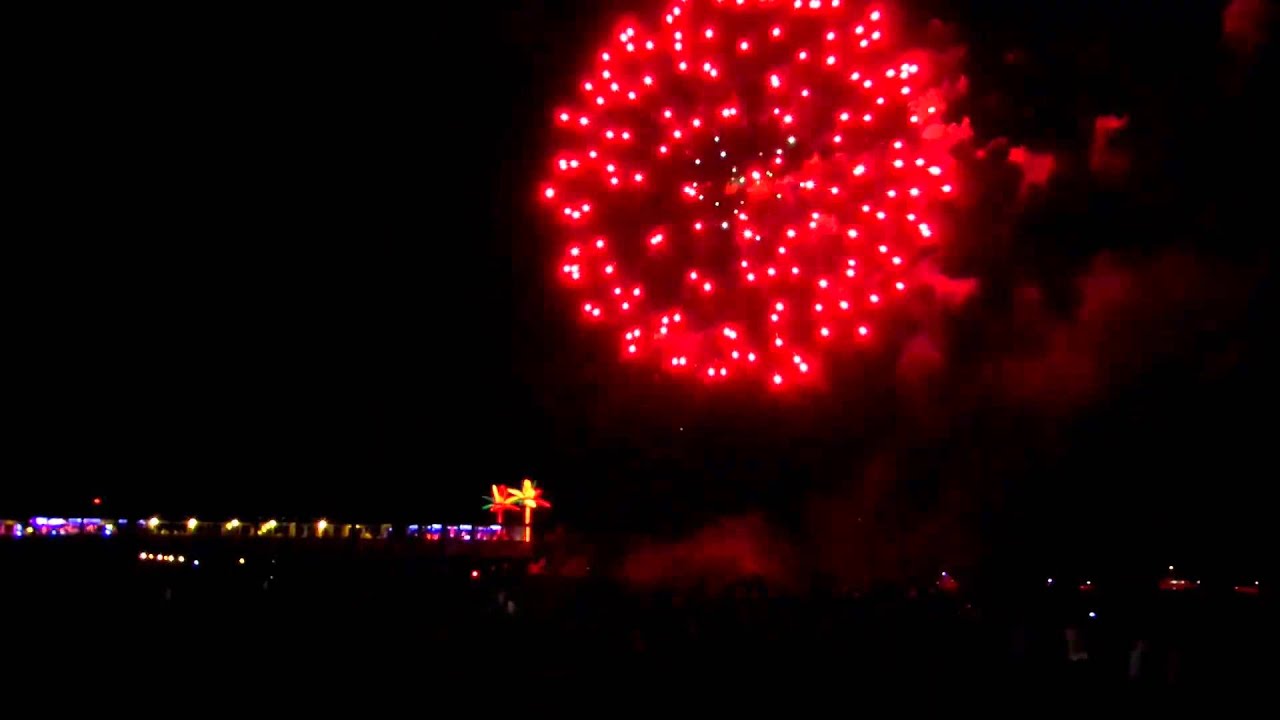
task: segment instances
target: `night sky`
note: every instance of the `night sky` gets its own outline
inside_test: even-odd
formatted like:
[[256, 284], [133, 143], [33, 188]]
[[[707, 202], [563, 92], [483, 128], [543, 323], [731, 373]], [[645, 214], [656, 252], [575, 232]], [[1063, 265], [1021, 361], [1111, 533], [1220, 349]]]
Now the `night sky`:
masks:
[[[50, 18], [24, 47], [18, 115], [23, 215], [9, 226], [9, 469], [0, 488], [0, 516], [87, 511], [94, 495], [118, 515], [285, 516], [461, 522], [479, 520], [487, 486], [533, 476], [557, 506], [547, 520], [592, 537], [679, 535], [721, 518], [755, 513], [796, 542], [843, 542], [852, 516], [861, 535], [905, 553], [1096, 558], [1248, 563], [1268, 536], [1267, 477], [1274, 475], [1273, 224], [1274, 114], [1266, 111], [1275, 55], [1251, 2], [1221, 3], [912, 3], [921, 42], [960, 48], [970, 91], [953, 113], [968, 115], [984, 159], [968, 165], [981, 191], [962, 211], [942, 271], [979, 282], [962, 305], [927, 309], [889, 346], [814, 395], [715, 390], [618, 363], [609, 342], [576, 323], [554, 276], [557, 241], [535, 203], [548, 148], [550, 112], [620, 11], [653, 4], [554, 1], [484, 4], [402, 14]], [[1009, 146], [1055, 162], [1047, 181], [1027, 190], [1020, 167], [1002, 159]], [[1129, 125], [1102, 148], [1094, 145], [1098, 117], [1129, 116]]]

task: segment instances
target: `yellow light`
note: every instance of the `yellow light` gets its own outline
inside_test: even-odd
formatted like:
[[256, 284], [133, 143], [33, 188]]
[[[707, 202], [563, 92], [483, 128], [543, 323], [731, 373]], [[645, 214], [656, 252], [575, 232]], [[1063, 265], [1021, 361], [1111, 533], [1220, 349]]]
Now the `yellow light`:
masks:
[[318, 534], [323, 534], [328, 526], [327, 520], [321, 519], [316, 523]]
[[185, 563], [185, 556], [181, 555], [177, 556], [177, 561], [181, 563]]
[[225, 524], [226, 530], [234, 530], [240, 526], [240, 521], [234, 518]]
[[193, 517], [187, 520], [186, 525], [189, 531], [195, 531], [198, 524], [197, 519]]
[[243, 565], [246, 563], [245, 558], [242, 557], [238, 559], [238, 564]]
[[148, 527], [153, 530], [159, 526], [160, 522], [160, 518], [153, 516], [147, 522]]

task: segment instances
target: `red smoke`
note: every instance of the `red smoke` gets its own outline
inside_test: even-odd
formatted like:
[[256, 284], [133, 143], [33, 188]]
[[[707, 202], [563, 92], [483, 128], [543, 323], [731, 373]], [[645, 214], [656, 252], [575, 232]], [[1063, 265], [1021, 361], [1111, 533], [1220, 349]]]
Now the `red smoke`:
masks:
[[1022, 192], [1026, 192], [1030, 187], [1044, 187], [1055, 168], [1054, 158], [1051, 153], [1038, 153], [1019, 146], [1010, 149], [1008, 157], [1010, 162], [1020, 167], [1023, 173]]
[[1115, 181], [1121, 179], [1127, 174], [1130, 164], [1130, 157], [1120, 144], [1120, 134], [1127, 128], [1129, 121], [1128, 116], [1115, 116], [1105, 115], [1096, 118], [1090, 151], [1089, 164], [1091, 171], [1102, 179]]
[[1223, 37], [1233, 49], [1242, 54], [1251, 54], [1265, 42], [1268, 30], [1270, 10], [1266, 0], [1231, 0], [1223, 14]]
[[643, 587], [689, 587], [703, 583], [711, 588], [746, 580], [763, 580], [772, 586], [787, 585], [791, 580], [786, 559], [790, 551], [760, 516], [749, 516], [722, 519], [681, 541], [650, 543], [635, 550], [624, 559], [622, 570], [623, 578], [630, 584]]
[[1038, 339], [1034, 352], [1012, 354], [993, 360], [988, 366], [991, 378], [1008, 399], [1049, 410], [1067, 410], [1088, 402], [1108, 386], [1125, 382], [1150, 369], [1159, 359], [1190, 347], [1200, 336], [1243, 307], [1251, 281], [1229, 268], [1205, 267], [1205, 262], [1185, 253], [1170, 253], [1151, 259], [1124, 260], [1114, 254], [1099, 255], [1078, 282], [1079, 300], [1075, 313], [1066, 319], [1053, 319], [1037, 289], [1026, 289], [1019, 295], [1019, 327], [1027, 329]]

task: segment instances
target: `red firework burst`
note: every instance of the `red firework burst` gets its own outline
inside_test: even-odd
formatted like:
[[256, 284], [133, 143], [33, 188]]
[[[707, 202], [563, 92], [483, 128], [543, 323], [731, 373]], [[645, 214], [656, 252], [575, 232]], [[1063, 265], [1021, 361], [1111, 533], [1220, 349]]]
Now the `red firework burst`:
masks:
[[577, 102], [555, 111], [554, 121], [566, 141], [551, 159], [551, 174], [539, 191], [568, 238], [558, 268], [566, 285], [581, 293], [579, 311], [585, 321], [617, 331], [623, 357], [657, 363], [666, 370], [719, 382], [741, 376], [756, 377], [774, 388], [813, 378], [834, 347], [869, 342], [884, 306], [906, 292], [911, 270], [937, 238], [929, 209], [954, 192], [950, 158], [937, 140], [943, 101], [937, 91], [921, 91], [931, 79], [923, 54], [893, 48], [891, 24], [877, 6], [853, 9], [841, 0], [680, 0], [666, 8], [655, 28], [624, 21], [576, 87]]

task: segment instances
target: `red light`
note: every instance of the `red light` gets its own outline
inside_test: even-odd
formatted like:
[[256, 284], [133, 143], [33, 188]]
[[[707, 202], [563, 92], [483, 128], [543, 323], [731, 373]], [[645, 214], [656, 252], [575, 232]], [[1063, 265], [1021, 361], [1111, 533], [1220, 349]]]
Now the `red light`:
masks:
[[470, 577], [473, 579], [477, 579], [478, 578], [480, 574], [478, 570], [472, 570], [470, 573]]
[[101, 505], [103, 500], [99, 497], [94, 497], [92, 500], [92, 504], [95, 505]]
[[[955, 191], [940, 178], [953, 139], [922, 137], [912, 98], [931, 97], [939, 88], [907, 80], [921, 69], [879, 29], [880, 13], [834, 0], [795, 0], [791, 3], [735, 1], [721, 6], [740, 7], [725, 27], [714, 27], [705, 15], [686, 18], [684, 1], [669, 4], [665, 17], [670, 30], [647, 38], [622, 23], [606, 38], [608, 50], [567, 85], [568, 98], [588, 110], [556, 109], [551, 120], [561, 137], [550, 157], [556, 182], [537, 185], [556, 216], [565, 215], [564, 247], [573, 249], [556, 263], [586, 313], [625, 337], [622, 356], [680, 370], [690, 363], [709, 378], [726, 377], [728, 360], [738, 361], [765, 385], [781, 371], [756, 361], [750, 347], [785, 348], [789, 332], [813, 332], [823, 355], [868, 334], [856, 313], [868, 306], [893, 308], [933, 244], [934, 206]], [[691, 292], [699, 295], [696, 314], [685, 318], [640, 307], [637, 281], [658, 307], [673, 307]], [[827, 83], [794, 80], [816, 60], [830, 70], [859, 62]], [[710, 333], [726, 338], [720, 356], [681, 355]], [[614, 233], [624, 254], [582, 241], [583, 232]], [[877, 56], [844, 57], [847, 40], [877, 44]], [[784, 35], [790, 44], [769, 46], [776, 54], [764, 64], [755, 62], [758, 41], [778, 42]], [[764, 309], [752, 304], [750, 292], [768, 286], [772, 299]], [[641, 342], [637, 324], [650, 327], [660, 348]], [[854, 321], [851, 331], [822, 316], [830, 311]], [[870, 252], [874, 262], [865, 274], [854, 262]], [[780, 306], [811, 307], [797, 319]], [[648, 244], [651, 252], [632, 255], [635, 240]], [[760, 108], [760, 82], [772, 101]], [[790, 18], [793, 5], [813, 18]], [[855, 224], [847, 214], [860, 208], [864, 219]], [[819, 368], [819, 356], [795, 363]], [[716, 281], [726, 270], [733, 274], [722, 287]], [[917, 232], [900, 233], [902, 218]], [[606, 140], [605, 158], [592, 145]], [[621, 45], [628, 49], [615, 59], [609, 55]], [[909, 323], [908, 314], [890, 314]]]

